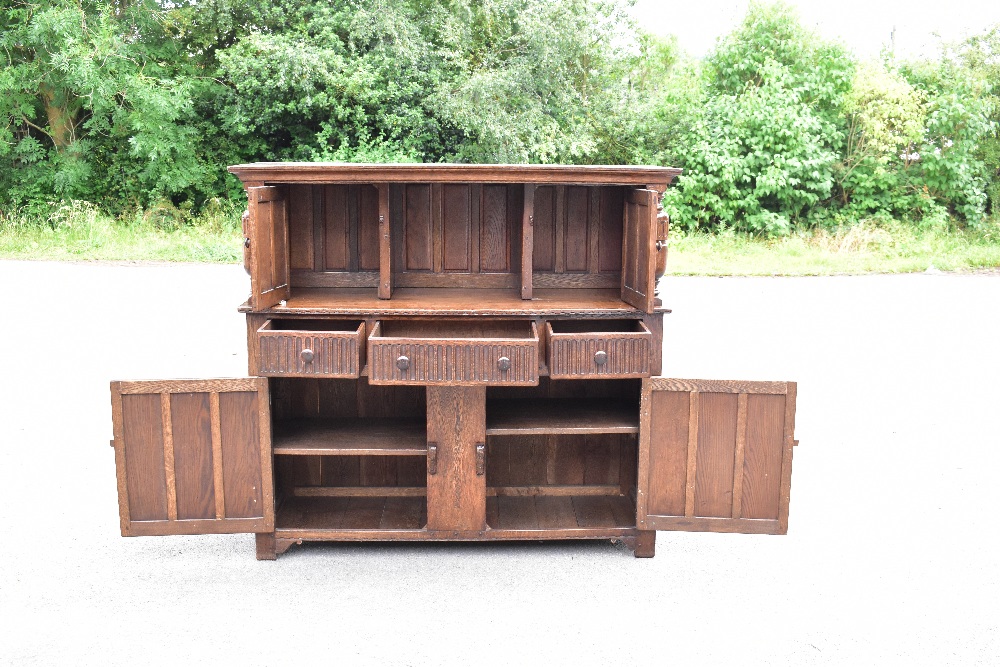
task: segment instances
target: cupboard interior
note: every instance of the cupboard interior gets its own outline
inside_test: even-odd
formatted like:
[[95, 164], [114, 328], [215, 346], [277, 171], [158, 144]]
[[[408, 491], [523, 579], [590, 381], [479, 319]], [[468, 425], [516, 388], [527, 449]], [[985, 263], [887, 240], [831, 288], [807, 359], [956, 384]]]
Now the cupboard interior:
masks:
[[[490, 289], [517, 289], [521, 286], [524, 194], [523, 184], [457, 183], [392, 183], [388, 186], [391, 257], [380, 257], [378, 186], [367, 184], [291, 184], [287, 186], [290, 288], [377, 287], [381, 262], [390, 262], [394, 288], [451, 287]], [[535, 187], [532, 224], [532, 280], [535, 288], [579, 287], [609, 289], [621, 286], [624, 186], [547, 185]]]
[[487, 525], [499, 529], [592, 528], [622, 528], [635, 526], [636, 474], [638, 459], [638, 404], [642, 384], [636, 380], [553, 381], [543, 377], [535, 387], [488, 387], [486, 397], [486, 445]]
[[[271, 378], [277, 528], [320, 531], [380, 530], [423, 530], [427, 520], [426, 396], [422, 386], [374, 386], [361, 379]], [[552, 381], [542, 377], [537, 387], [487, 387], [485, 469], [487, 526], [501, 530], [536, 530], [570, 528], [626, 528], [635, 527], [639, 381], [632, 380]]]

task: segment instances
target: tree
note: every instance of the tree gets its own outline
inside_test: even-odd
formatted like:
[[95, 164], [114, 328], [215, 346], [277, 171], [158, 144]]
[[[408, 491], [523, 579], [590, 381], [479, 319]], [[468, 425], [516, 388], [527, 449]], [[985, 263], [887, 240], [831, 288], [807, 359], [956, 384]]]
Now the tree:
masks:
[[0, 83], [0, 118], [4, 120], [0, 138], [0, 160], [4, 160], [2, 177], [7, 198], [15, 202], [50, 197], [106, 199], [112, 192], [120, 203], [127, 199], [145, 201], [185, 190], [201, 176], [202, 170], [195, 157], [192, 134], [182, 124], [191, 107], [186, 81], [173, 64], [180, 61], [163, 19], [165, 11], [149, 0], [110, 2], [55, 0], [48, 2], [21, 0], [0, 10], [1, 42], [7, 61]]
[[689, 149], [681, 166], [686, 170], [666, 199], [676, 223], [687, 228], [722, 226], [758, 233], [785, 234], [797, 220], [804, 219], [818, 203], [830, 196], [834, 182], [833, 171], [844, 137], [844, 124], [840, 109], [851, 80], [854, 64], [843, 46], [824, 41], [802, 27], [791, 8], [781, 4], [766, 6], [753, 4], [740, 27], [721, 40], [716, 50], [707, 57], [704, 70], [705, 99], [688, 129], [682, 132], [682, 141]]

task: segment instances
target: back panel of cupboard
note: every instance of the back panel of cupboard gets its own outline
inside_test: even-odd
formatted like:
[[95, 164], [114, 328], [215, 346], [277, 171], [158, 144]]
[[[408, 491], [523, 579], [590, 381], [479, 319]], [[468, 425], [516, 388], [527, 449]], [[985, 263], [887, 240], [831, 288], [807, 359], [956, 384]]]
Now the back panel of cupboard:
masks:
[[[394, 282], [396, 287], [431, 287], [514, 288], [520, 284], [524, 186], [519, 184], [401, 183], [388, 185], [392, 241]], [[289, 190], [289, 227], [291, 275], [292, 286], [376, 287], [379, 272], [378, 191], [374, 185], [290, 185]], [[536, 187], [533, 223], [533, 280], [535, 287], [614, 287], [619, 284], [622, 258], [622, 216], [625, 187], [553, 185]]]

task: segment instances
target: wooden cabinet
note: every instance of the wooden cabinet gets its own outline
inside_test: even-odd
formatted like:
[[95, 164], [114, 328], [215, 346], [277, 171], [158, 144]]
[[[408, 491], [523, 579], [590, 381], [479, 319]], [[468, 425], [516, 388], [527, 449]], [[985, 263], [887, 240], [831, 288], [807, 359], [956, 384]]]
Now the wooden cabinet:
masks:
[[667, 224], [658, 199], [678, 171], [664, 168], [455, 165], [352, 165], [263, 163], [230, 167], [247, 188], [245, 263], [251, 278], [251, 296], [241, 309], [247, 316], [249, 379], [112, 383], [111, 387], [122, 535], [254, 532], [258, 558], [272, 559], [297, 542], [332, 540], [439, 540], [622, 539], [640, 556], [652, 556], [656, 529], [784, 534], [787, 530], [795, 402], [795, 383], [682, 380], [661, 377], [664, 312], [654, 288], [664, 265]]

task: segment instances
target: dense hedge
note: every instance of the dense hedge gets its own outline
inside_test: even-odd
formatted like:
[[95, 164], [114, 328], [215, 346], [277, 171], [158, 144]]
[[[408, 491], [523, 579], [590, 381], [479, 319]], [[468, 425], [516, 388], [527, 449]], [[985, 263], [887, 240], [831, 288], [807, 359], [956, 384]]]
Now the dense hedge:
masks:
[[151, 0], [13, 0], [0, 8], [0, 45], [7, 60], [0, 81], [0, 209], [46, 207], [60, 200], [90, 200], [113, 212], [167, 206], [194, 212], [239, 192], [223, 165], [256, 160], [423, 161], [669, 164], [686, 170], [667, 200], [676, 224], [690, 229], [723, 227], [778, 235], [797, 225], [832, 225], [847, 219], [891, 217], [925, 225], [950, 217], [972, 227], [1000, 206], [1000, 141], [997, 136], [1000, 35], [996, 29], [946, 49], [936, 61], [897, 62], [890, 56], [869, 63], [804, 28], [789, 7], [753, 4], [742, 24], [701, 61], [684, 57], [672, 42], [644, 34], [616, 0], [282, 0], [262, 6], [251, 0], [191, 0], [167, 3]]

